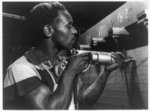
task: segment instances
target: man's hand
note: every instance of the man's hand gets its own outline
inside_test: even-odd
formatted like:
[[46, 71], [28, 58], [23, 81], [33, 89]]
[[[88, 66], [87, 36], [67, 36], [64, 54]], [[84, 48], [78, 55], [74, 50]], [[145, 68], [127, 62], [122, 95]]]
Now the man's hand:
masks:
[[116, 52], [111, 52], [113, 58], [115, 59], [116, 63], [113, 64], [108, 66], [105, 66], [104, 70], [109, 73], [121, 66], [123, 64], [126, 57], [122, 52], [118, 52], [114, 53]]
[[72, 71], [70, 72], [74, 72], [75, 76], [76, 75], [82, 72], [86, 67], [85, 68], [86, 64], [90, 63], [89, 62], [89, 53], [82, 53], [84, 54], [79, 54], [71, 56], [67, 65], [66, 69]]

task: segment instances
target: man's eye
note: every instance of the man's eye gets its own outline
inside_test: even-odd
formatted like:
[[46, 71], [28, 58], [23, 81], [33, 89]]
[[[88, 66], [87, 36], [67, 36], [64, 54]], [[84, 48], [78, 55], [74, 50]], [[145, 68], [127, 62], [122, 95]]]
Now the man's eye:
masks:
[[73, 27], [70, 25], [68, 25], [67, 28], [70, 29]]
[[67, 28], [71, 28], [71, 26], [67, 26]]

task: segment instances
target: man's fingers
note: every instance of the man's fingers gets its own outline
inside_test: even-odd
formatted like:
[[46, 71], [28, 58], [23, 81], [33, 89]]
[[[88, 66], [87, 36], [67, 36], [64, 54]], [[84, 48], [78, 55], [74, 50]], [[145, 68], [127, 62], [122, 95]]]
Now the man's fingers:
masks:
[[89, 56], [90, 53], [88, 52], [83, 52], [85, 53], [78, 54], [76, 55], [82, 57]]
[[117, 63], [114, 64], [110, 66], [108, 66], [107, 65], [106, 70], [111, 71], [117, 69], [120, 65]]
[[119, 62], [120, 58], [118, 54], [114, 52], [111, 52], [111, 56], [117, 61], [115, 62]]
[[115, 52], [123, 59], [127, 58], [126, 57], [126, 55], [121, 52]]
[[72, 55], [73, 58], [78, 58], [82, 61], [88, 61], [90, 56], [89, 57], [89, 53], [85, 52], [87, 53], [75, 54], [77, 55]]
[[89, 58], [84, 58], [81, 60], [85, 63], [90, 63]]
[[116, 61], [116, 63], [106, 67], [107, 72], [108, 71], [111, 71], [116, 69], [122, 65], [126, 57], [122, 52], [118, 52], [114, 53], [116, 52], [111, 52], [112, 55], [111, 55]]
[[111, 52], [112, 55], [111, 56], [115, 59], [118, 64], [122, 64], [126, 57], [126, 55], [125, 55], [121, 52], [115, 52], [117, 53]]

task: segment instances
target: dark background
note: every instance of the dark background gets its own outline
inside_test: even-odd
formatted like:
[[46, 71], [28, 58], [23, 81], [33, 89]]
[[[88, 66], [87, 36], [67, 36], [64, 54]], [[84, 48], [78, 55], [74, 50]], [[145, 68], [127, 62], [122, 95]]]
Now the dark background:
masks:
[[[75, 24], [79, 27], [89, 28], [98, 22], [109, 14], [116, 9], [125, 3], [126, 2], [60, 2], [65, 5], [68, 10], [71, 14], [74, 20]], [[28, 15], [29, 12], [32, 7], [41, 2], [3, 2], [3, 12], [8, 13], [10, 13], [24, 16]]]
[[[104, 18], [109, 14], [119, 7], [125, 3], [126, 2], [60, 2], [65, 5], [68, 10], [71, 14], [74, 20], [75, 25], [79, 33], [80, 34], [84, 32], [91, 27]], [[20, 56], [27, 50], [30, 48], [30, 44], [28, 39], [26, 36], [26, 26], [24, 22], [20, 20], [13, 19], [5, 17], [3, 17], [3, 71], [5, 74], [5, 71], [9, 64], [13, 62], [14, 60]], [[27, 16], [31, 8], [35, 5], [39, 3], [40, 2], [3, 2], [3, 8], [2, 6], [3, 12], [3, 13], [7, 13], [19, 15], [23, 16]]]

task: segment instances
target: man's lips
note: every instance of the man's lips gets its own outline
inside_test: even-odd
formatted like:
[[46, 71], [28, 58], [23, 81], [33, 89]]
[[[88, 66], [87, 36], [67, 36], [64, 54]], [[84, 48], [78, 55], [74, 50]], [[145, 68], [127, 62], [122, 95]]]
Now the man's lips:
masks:
[[76, 41], [76, 39], [72, 39], [71, 42], [73, 45]]
[[77, 39], [73, 39], [72, 42], [75, 42], [76, 40]]

